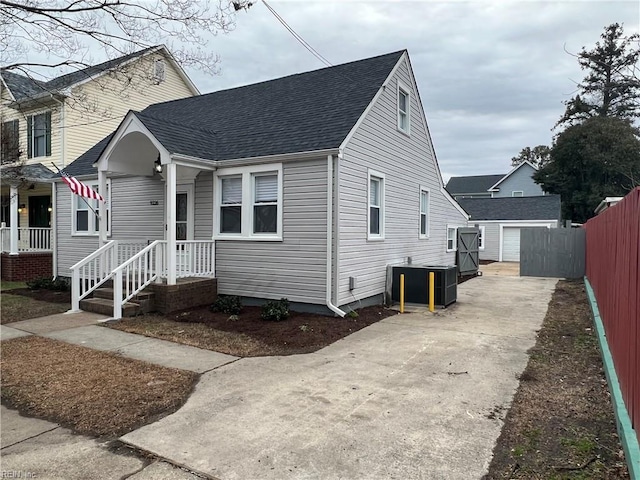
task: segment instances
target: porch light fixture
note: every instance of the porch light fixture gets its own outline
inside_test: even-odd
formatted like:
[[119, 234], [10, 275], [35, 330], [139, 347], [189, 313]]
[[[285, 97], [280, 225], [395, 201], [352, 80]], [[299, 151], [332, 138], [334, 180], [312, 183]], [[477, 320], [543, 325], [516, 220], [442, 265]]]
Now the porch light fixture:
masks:
[[47, 210], [49, 211], [47, 212], [52, 212], [52, 206], [49, 206]]
[[162, 173], [163, 168], [161, 163], [160, 156], [159, 154], [158, 157], [154, 163], [154, 172], [158, 173]]
[[26, 204], [20, 204], [18, 209], [18, 213], [22, 213], [23, 210], [26, 209]]

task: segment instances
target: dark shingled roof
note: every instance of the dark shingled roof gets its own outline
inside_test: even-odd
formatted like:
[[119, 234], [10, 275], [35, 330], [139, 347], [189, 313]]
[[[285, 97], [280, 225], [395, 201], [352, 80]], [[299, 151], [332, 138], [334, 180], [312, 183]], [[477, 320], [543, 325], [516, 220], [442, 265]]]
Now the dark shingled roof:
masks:
[[131, 59], [141, 56], [153, 49], [159, 48], [157, 45], [92, 66], [66, 74], [57, 77], [47, 82], [42, 82], [8, 70], [2, 69], [0, 73], [8, 88], [17, 102], [46, 92], [55, 93], [71, 86], [84, 80], [92, 78], [104, 72], [117, 67]]
[[49, 180], [57, 176], [57, 174], [53, 172], [43, 165], [41, 164], [34, 164], [32, 165], [10, 166], [3, 166], [0, 170], [0, 175], [3, 181], [3, 182], [20, 181], [28, 181], [32, 182], [45, 181]]
[[[405, 51], [393, 53], [241, 87], [152, 105], [136, 115], [169, 152], [210, 160], [224, 160], [319, 150], [339, 147], [386, 79]], [[66, 169], [69, 174], [78, 175], [96, 173], [91, 166], [98, 158], [107, 142], [106, 138], [101, 142], [102, 148], [97, 145], [81, 156]]]
[[452, 195], [456, 195], [478, 193], [484, 193], [507, 174], [497, 174], [495, 175], [463, 176], [450, 178], [446, 186], [447, 191]]
[[461, 198], [457, 200], [464, 210], [470, 214], [470, 220], [552, 220], [556, 219], [560, 220], [560, 209], [561, 207], [559, 195], [547, 195], [543, 196], [523, 197], [488, 198]]

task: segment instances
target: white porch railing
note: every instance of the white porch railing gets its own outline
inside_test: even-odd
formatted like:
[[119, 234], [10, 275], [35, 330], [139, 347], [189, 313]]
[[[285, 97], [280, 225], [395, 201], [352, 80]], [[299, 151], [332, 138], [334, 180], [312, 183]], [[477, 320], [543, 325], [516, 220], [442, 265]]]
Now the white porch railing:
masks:
[[84, 298], [109, 279], [112, 275], [112, 271], [117, 265], [117, 241], [112, 240], [91, 254], [75, 264], [71, 267], [72, 275], [72, 311], [79, 311], [79, 301]]
[[[167, 277], [167, 241], [157, 240], [148, 245], [143, 243], [121, 242], [113, 240], [71, 267], [73, 275], [72, 294], [72, 310], [79, 310], [79, 301], [108, 280], [113, 279], [113, 317], [117, 319], [121, 318], [123, 305], [150, 284]], [[215, 276], [215, 241], [176, 241], [176, 278]]]
[[[37, 227], [18, 227], [18, 252], [27, 252], [48, 251], [52, 251], [52, 232], [51, 228]], [[10, 252], [11, 244], [11, 231], [10, 227], [0, 227], [0, 246], [3, 252]]]
[[186, 277], [209, 276], [214, 276], [215, 272], [215, 245], [213, 241], [177, 241], [176, 278]]
[[113, 293], [114, 297], [113, 314], [114, 318], [118, 319], [122, 317], [122, 308], [125, 303], [157, 279], [160, 271], [162, 272], [163, 259], [167, 244], [163, 241], [155, 241], [115, 268], [112, 273], [113, 279]]

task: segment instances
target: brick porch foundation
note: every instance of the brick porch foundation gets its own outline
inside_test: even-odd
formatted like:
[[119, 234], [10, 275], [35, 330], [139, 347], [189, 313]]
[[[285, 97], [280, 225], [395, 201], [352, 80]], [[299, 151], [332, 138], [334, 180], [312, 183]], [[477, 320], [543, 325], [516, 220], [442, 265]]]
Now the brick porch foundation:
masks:
[[164, 314], [179, 310], [195, 307], [211, 305], [217, 298], [217, 279], [213, 278], [182, 278], [177, 280], [177, 285], [155, 284], [151, 284], [149, 288], [155, 293], [155, 310]]
[[0, 276], [2, 280], [13, 281], [26, 281], [44, 277], [52, 278], [53, 274], [52, 261], [52, 252], [22, 252], [17, 255], [11, 255], [7, 253], [0, 254]]

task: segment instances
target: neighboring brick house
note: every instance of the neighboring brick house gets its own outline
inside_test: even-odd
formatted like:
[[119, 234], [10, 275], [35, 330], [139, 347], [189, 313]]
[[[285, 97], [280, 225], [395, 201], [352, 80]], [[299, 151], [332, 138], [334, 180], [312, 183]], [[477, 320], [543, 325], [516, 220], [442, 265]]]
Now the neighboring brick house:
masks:
[[[115, 128], [130, 109], [142, 109], [151, 104], [198, 95], [198, 90], [164, 46], [156, 46], [60, 76], [46, 82], [33, 79], [15, 71], [4, 69], [0, 71], [1, 181], [0, 236], [0, 250], [3, 255], [31, 255], [35, 252], [51, 252], [55, 247], [51, 233], [53, 205], [51, 179], [55, 174], [53, 164], [60, 168], [69, 164]], [[37, 276], [53, 275], [53, 268], [44, 262]], [[13, 258], [11, 271], [18, 271], [20, 262]], [[11, 227], [16, 228], [12, 236]]]

